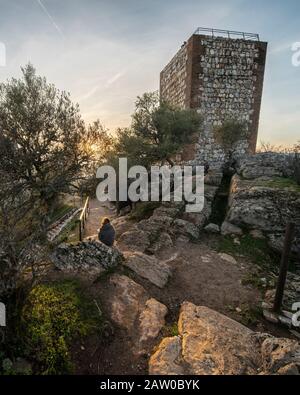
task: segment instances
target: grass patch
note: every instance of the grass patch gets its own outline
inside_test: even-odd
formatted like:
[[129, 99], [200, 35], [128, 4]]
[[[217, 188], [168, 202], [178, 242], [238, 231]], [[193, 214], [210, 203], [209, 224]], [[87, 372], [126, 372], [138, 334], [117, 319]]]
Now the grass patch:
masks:
[[177, 336], [179, 335], [178, 326], [177, 322], [174, 322], [174, 323], [170, 325], [166, 325], [163, 330], [163, 333], [164, 337], [172, 337]]
[[[245, 303], [244, 303], [240, 306], [239, 317], [238, 321], [244, 325], [247, 326], [252, 326], [258, 323], [262, 316], [262, 308], [259, 306], [252, 306]], [[236, 313], [238, 309], [229, 304], [228, 308], [230, 311]]]
[[300, 193], [300, 185], [298, 185], [296, 181], [290, 178], [279, 177], [275, 177], [270, 180], [258, 181], [258, 185], [260, 186], [264, 186], [272, 188], [283, 189], [287, 189], [285, 188], [292, 190], [292, 191]]
[[152, 215], [154, 210], [160, 206], [162, 204], [159, 202], [142, 202], [135, 206], [137, 207], [131, 213], [129, 217], [131, 219], [137, 221], [141, 221], [141, 220], [150, 218]]
[[23, 342], [25, 347], [25, 357], [33, 359], [35, 369], [37, 374], [62, 374], [71, 373], [73, 367], [70, 352], [70, 348], [71, 342], [78, 338], [86, 336], [93, 333], [101, 332], [102, 321], [95, 304], [84, 296], [80, 287], [76, 281], [67, 280], [62, 282], [56, 283], [38, 285], [32, 289], [27, 299], [22, 311]]
[[245, 326], [254, 325], [258, 323], [262, 316], [262, 308], [259, 306], [252, 306], [242, 305], [241, 310], [242, 308], [241, 317], [241, 323], [245, 325]]
[[272, 252], [265, 239], [254, 239], [251, 235], [247, 234], [240, 238], [240, 244], [236, 244], [233, 239], [229, 236], [224, 237], [219, 241], [218, 251], [238, 256], [243, 256], [249, 258], [252, 262], [256, 264], [262, 268], [268, 270], [276, 271], [279, 263], [279, 257]]

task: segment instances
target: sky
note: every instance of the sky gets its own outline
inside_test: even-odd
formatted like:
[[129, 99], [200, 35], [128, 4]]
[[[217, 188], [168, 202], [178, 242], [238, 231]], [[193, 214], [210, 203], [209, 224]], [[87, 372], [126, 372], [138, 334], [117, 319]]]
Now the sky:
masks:
[[[222, 0], [75, 0], [0, 0], [0, 81], [21, 75], [20, 67], [30, 62], [35, 66], [38, 74], [45, 76], [61, 90], [69, 91], [73, 101], [79, 103], [83, 118], [88, 122], [98, 119], [110, 130], [130, 125], [130, 116], [134, 109], [135, 98], [147, 91], [157, 90], [159, 86], [159, 73], [181, 46], [199, 26], [259, 33], [262, 40], [269, 42], [258, 140], [274, 144], [289, 146], [300, 140], [300, 67], [292, 64], [292, 46], [298, 42], [300, 51], [300, 0]], [[6, 53], [6, 64], [1, 63], [1, 50], [3, 59], [3, 47]]]

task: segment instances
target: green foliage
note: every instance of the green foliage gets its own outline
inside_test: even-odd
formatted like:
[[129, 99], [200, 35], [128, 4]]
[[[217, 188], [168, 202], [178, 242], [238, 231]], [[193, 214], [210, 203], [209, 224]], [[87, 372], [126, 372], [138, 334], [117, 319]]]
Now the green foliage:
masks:
[[265, 186], [267, 187], [280, 189], [284, 189], [286, 188], [291, 190], [292, 191], [300, 193], [300, 185], [298, 185], [296, 181], [290, 178], [280, 177], [273, 177], [272, 179], [268, 180], [261, 180], [257, 182], [257, 185]]
[[22, 320], [24, 328], [24, 341], [26, 348], [29, 357], [34, 357], [36, 363], [39, 371], [43, 374], [60, 374], [67, 373], [72, 371], [72, 365], [69, 347], [72, 340], [79, 336], [84, 336], [101, 327], [95, 305], [94, 305], [83, 296], [77, 283], [73, 281], [66, 281], [58, 283], [46, 284], [35, 286], [30, 293], [22, 312]]
[[140, 221], [144, 219], [148, 219], [152, 215], [154, 210], [160, 206], [160, 202], [141, 202], [136, 205], [135, 209], [131, 212], [130, 217], [130, 219], [137, 221]]
[[159, 164], [167, 162], [172, 165], [172, 158], [185, 144], [189, 144], [192, 140], [194, 132], [199, 132], [202, 126], [202, 119], [196, 111], [192, 110], [183, 110], [175, 107], [165, 102], [160, 102], [159, 95], [156, 92], [152, 93], [146, 93], [142, 96], [137, 98], [135, 112], [132, 117], [132, 124], [131, 128], [118, 130], [118, 140], [115, 148], [117, 155], [127, 157], [130, 163], [146, 166], [148, 168], [153, 164]]
[[225, 121], [222, 125], [214, 128], [214, 136], [216, 140], [225, 150], [230, 151], [234, 149], [234, 145], [241, 139], [245, 138], [246, 130], [246, 124], [236, 120], [230, 119]]
[[174, 322], [173, 324], [165, 326], [164, 329], [164, 337], [168, 337], [167, 336], [171, 337], [178, 336], [179, 334], [178, 326], [177, 322]]
[[69, 193], [80, 188], [83, 181], [95, 176], [95, 169], [103, 158], [111, 140], [104, 128], [97, 122], [87, 126], [81, 117], [78, 105], [73, 103], [68, 93], [59, 91], [54, 85], [47, 82], [46, 78], [39, 76], [32, 65], [28, 64], [22, 71], [21, 79], [13, 78], [0, 84], [0, 155], [1, 159], [0, 174], [0, 249], [3, 253], [0, 262], [0, 293], [13, 293], [22, 279], [22, 272], [29, 268], [38, 270], [39, 263], [45, 259], [47, 246], [46, 232], [49, 225], [56, 217], [57, 202], [61, 193]]

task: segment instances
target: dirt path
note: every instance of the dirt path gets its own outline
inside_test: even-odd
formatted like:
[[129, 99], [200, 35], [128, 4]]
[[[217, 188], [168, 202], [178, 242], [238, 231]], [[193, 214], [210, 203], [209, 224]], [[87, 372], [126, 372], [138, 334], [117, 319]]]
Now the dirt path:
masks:
[[[170, 336], [170, 328], [176, 326], [182, 302], [189, 301], [197, 305], [207, 306], [251, 327], [253, 330], [270, 333], [279, 336], [287, 336], [287, 331], [281, 330], [266, 321], [260, 316], [256, 323], [247, 324], [249, 313], [252, 309], [256, 310], [260, 303], [262, 294], [260, 290], [250, 285], [243, 285], [242, 281], [251, 270], [252, 262], [247, 262], [242, 258], [238, 258], [235, 263], [224, 260], [211, 246], [209, 238], [196, 244], [179, 242], [169, 251], [164, 251], [168, 257], [178, 252], [178, 258], [172, 263], [173, 275], [165, 288], [159, 289], [148, 281], [121, 266], [117, 271], [128, 276], [143, 286], [150, 295], [167, 306], [168, 312], [166, 319], [166, 324], [156, 342], [158, 345], [162, 337]], [[128, 335], [123, 329], [114, 326], [114, 334], [99, 345], [99, 340], [89, 339], [84, 346], [85, 351], [82, 356], [78, 355], [77, 373], [102, 374], [147, 374], [149, 356], [152, 350], [147, 355], [136, 357], [132, 352]], [[101, 307], [106, 317], [110, 315], [108, 299], [112, 291], [108, 275], [101, 280], [93, 284], [89, 290], [101, 303]]]
[[100, 202], [96, 199], [91, 199], [90, 202], [90, 210], [86, 225], [84, 232], [84, 237], [85, 239], [96, 235], [100, 226], [103, 217], [107, 217], [111, 219], [115, 218], [116, 214], [113, 206], [106, 202], [104, 203]]

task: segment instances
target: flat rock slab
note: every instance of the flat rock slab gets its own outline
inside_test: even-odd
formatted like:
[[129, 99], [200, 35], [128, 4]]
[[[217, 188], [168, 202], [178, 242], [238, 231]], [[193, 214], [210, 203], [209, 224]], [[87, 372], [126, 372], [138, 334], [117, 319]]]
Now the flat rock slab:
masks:
[[300, 344], [296, 341], [288, 339], [278, 339], [266, 334], [256, 333], [239, 323], [215, 311], [203, 306], [197, 306], [188, 302], [184, 302], [181, 307], [178, 325], [179, 336], [163, 339], [157, 350], [151, 357], [149, 363], [149, 374], [183, 374], [206, 375], [232, 375], [281, 374], [300, 374]]
[[145, 278], [153, 284], [160, 288], [164, 287], [168, 281], [171, 275], [171, 270], [169, 266], [164, 262], [159, 260], [154, 256], [150, 256], [137, 251], [135, 252], [124, 252], [124, 258], [123, 265], [131, 269], [138, 275]]
[[185, 375], [184, 362], [182, 356], [182, 341], [180, 336], [175, 336], [162, 339], [157, 352], [151, 356], [149, 364], [149, 374], [152, 375]]
[[134, 229], [125, 232], [120, 236], [118, 240], [118, 244], [119, 248], [123, 251], [129, 250], [130, 251], [138, 251], [143, 252], [150, 246], [150, 242], [149, 237], [147, 233], [141, 230]]
[[51, 259], [55, 266], [55, 267], [64, 272], [79, 274], [81, 273], [88, 277], [93, 278], [97, 276], [104, 271], [110, 268], [115, 267], [122, 261], [123, 257], [119, 250], [113, 247], [109, 247], [100, 242], [93, 240], [78, 243], [74, 245], [62, 243], [54, 251], [51, 256]]
[[110, 277], [110, 283], [113, 287], [113, 291], [109, 300], [111, 319], [118, 325], [126, 330], [132, 342], [133, 348], [136, 354], [146, 353], [152, 346], [152, 341], [159, 335], [160, 331], [165, 324], [165, 317], [167, 313], [167, 307], [155, 299], [149, 297], [145, 289], [127, 276], [115, 274]]

